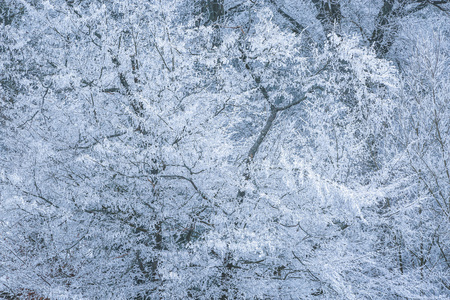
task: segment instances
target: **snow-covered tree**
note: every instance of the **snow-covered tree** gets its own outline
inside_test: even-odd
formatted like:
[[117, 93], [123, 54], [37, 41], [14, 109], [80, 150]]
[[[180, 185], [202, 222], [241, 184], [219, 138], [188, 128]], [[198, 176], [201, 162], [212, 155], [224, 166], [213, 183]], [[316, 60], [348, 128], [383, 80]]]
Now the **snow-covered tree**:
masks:
[[[435, 298], [448, 296], [448, 190], [448, 43], [444, 33], [427, 35], [424, 30], [408, 40], [400, 25], [414, 21], [414, 12], [445, 9], [436, 1], [429, 1], [417, 10], [420, 1], [398, 1], [387, 11], [384, 7], [394, 1], [385, 1], [365, 10], [361, 1], [226, 1], [14, 1], [0, 2], [0, 52], [2, 71], [0, 75], [0, 221], [0, 290], [3, 297], [65, 299], [338, 299]], [[381, 21], [388, 16], [396, 21], [394, 30]], [[303, 17], [290, 7], [308, 8]], [[363, 28], [355, 31], [355, 24], [365, 21]], [[402, 48], [412, 55], [397, 55]], [[393, 62], [384, 60], [390, 50]], [[310, 29], [306, 23], [315, 20]]]

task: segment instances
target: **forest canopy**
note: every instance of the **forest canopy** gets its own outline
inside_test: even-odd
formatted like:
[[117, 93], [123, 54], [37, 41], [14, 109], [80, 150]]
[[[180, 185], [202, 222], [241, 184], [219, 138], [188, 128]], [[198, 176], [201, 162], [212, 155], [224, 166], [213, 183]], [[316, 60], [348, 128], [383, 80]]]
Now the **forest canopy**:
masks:
[[109, 0], [0, 0], [0, 299], [428, 299], [450, 298], [450, 1], [418, 0]]

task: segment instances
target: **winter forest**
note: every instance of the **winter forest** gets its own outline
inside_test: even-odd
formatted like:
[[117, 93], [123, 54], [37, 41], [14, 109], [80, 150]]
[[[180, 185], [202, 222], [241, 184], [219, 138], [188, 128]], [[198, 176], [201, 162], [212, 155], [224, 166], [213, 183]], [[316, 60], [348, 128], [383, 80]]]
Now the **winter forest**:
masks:
[[0, 299], [326, 299], [450, 299], [450, 0], [0, 0]]

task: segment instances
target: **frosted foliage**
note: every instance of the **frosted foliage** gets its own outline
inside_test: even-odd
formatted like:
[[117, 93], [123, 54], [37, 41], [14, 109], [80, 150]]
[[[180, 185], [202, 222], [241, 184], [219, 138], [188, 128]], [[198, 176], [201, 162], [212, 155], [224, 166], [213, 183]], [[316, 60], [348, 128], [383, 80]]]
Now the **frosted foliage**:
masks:
[[[6, 1], [0, 3], [0, 298], [15, 299], [442, 299], [450, 296], [449, 252], [450, 178], [449, 171], [449, 57], [448, 23], [441, 21], [449, 10], [447, 1], [216, 1], [132, 1]], [[414, 35], [404, 31], [414, 25]]]

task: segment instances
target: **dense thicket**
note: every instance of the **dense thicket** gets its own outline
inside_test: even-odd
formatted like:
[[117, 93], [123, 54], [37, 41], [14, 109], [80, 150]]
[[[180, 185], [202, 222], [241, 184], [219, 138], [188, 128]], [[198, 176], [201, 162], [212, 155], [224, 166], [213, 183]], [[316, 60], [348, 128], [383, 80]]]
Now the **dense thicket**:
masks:
[[0, 0], [0, 298], [11, 299], [320, 299], [443, 299], [450, 296], [450, 1], [390, 0], [275, 0], [127, 1]]

